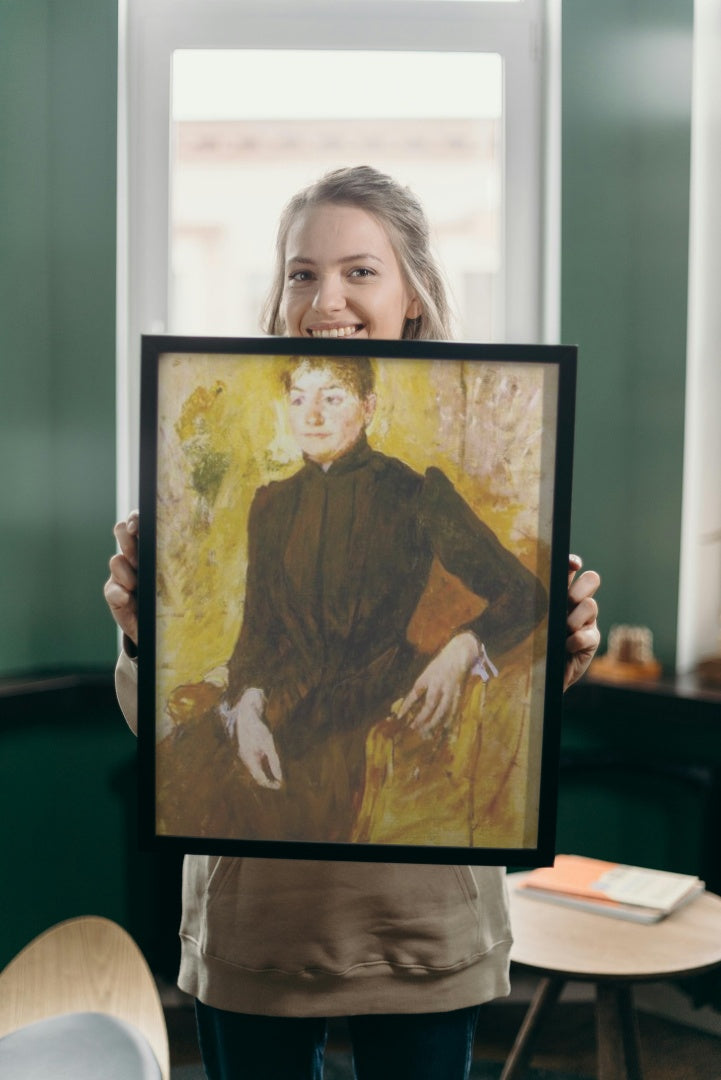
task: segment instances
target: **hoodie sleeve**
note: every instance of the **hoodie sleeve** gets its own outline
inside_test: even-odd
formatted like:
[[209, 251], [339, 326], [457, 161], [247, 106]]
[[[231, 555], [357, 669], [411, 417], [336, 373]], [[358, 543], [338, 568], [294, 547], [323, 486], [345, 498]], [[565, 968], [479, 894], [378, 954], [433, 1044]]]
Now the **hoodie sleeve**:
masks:
[[120, 654], [115, 668], [115, 685], [118, 702], [128, 725], [135, 735], [137, 733], [138, 714], [137, 701], [138, 675], [137, 660], [131, 657], [124, 649]]

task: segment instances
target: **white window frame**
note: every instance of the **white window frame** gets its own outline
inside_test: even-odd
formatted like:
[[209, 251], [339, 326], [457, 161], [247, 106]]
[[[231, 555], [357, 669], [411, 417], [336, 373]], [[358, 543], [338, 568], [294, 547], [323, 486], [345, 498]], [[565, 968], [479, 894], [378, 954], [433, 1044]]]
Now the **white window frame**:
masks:
[[721, 282], [721, 258], [718, 242], [721, 214], [718, 199], [718, 185], [721, 178], [721, 149], [718, 138], [720, 116], [718, 74], [721, 57], [721, 0], [696, 0], [694, 13], [688, 316], [686, 372], [684, 459], [676, 669], [681, 676], [690, 673], [700, 661], [720, 654], [721, 644], [721, 487], [718, 480], [721, 460], [721, 430], [718, 417], [718, 405], [721, 400], [721, 369], [718, 353], [721, 320], [718, 293]]
[[141, 333], [165, 333], [168, 313], [171, 62], [175, 49], [334, 49], [498, 52], [504, 59], [505, 175], [504, 228], [504, 341], [557, 341], [559, 320], [560, 240], [559, 182], [560, 172], [560, 0], [470, 0], [276, 0], [119, 0], [117, 351], [117, 512], [123, 517], [138, 498], [139, 357]]

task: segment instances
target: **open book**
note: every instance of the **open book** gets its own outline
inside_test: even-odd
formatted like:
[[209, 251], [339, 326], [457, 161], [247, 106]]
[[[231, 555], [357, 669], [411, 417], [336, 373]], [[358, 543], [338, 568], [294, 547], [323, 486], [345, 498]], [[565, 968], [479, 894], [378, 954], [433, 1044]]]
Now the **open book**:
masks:
[[705, 885], [698, 877], [599, 860], [577, 855], [557, 855], [553, 867], [538, 868], [528, 873], [516, 888], [528, 897], [619, 918], [648, 923], [656, 922], [703, 892]]

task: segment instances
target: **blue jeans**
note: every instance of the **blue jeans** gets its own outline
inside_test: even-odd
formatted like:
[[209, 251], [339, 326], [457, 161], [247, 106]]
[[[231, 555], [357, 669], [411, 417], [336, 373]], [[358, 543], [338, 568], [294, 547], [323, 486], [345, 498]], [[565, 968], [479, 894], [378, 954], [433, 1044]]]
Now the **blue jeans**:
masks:
[[[326, 1018], [293, 1018], [258, 1016], [224, 1011], [195, 1002], [201, 1055], [208, 1080], [321, 1080], [327, 1032]], [[471, 1066], [474, 1035], [479, 1008], [473, 1007], [445, 1013], [352, 1016], [348, 1018], [353, 1054], [354, 1069], [357, 1080], [467, 1080]]]

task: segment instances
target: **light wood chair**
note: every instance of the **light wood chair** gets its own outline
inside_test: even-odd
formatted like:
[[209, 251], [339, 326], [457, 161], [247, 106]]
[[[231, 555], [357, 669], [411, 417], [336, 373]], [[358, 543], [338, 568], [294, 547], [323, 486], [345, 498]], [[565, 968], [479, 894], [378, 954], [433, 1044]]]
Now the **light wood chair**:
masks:
[[0, 972], [0, 1039], [36, 1022], [73, 1014], [101, 1014], [127, 1024], [146, 1040], [158, 1064], [162, 1080], [169, 1080], [170, 1070], [167, 1030], [162, 1006], [153, 977], [139, 948], [125, 930], [111, 920], [95, 916], [83, 916], [57, 924], [34, 939]]

